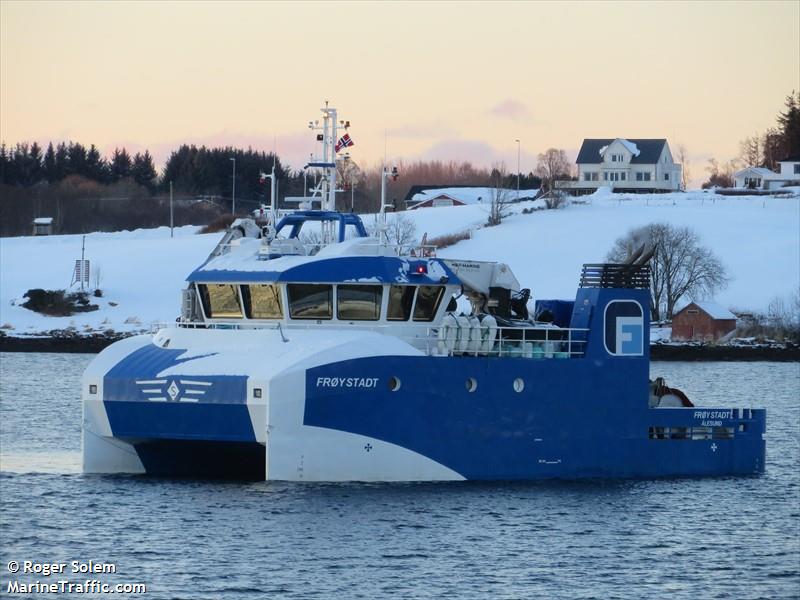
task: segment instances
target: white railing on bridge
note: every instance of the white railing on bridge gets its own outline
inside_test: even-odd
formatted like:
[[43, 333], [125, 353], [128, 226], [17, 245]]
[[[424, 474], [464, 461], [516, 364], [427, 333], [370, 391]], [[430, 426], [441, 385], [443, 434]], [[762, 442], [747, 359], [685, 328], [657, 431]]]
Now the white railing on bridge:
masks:
[[585, 353], [589, 329], [583, 328], [560, 328], [552, 326], [517, 327], [497, 327], [494, 334], [486, 335], [483, 329], [459, 330], [453, 328], [433, 327], [420, 325], [408, 327], [408, 333], [400, 333], [397, 325], [344, 324], [340, 322], [319, 323], [277, 322], [254, 321], [198, 322], [179, 320], [172, 323], [154, 323], [151, 328], [151, 334], [168, 327], [225, 330], [256, 330], [261, 329], [279, 331], [287, 336], [296, 329], [325, 331], [336, 330], [350, 330], [369, 331], [399, 338], [430, 356], [486, 356], [532, 358], [565, 358], [582, 357]]

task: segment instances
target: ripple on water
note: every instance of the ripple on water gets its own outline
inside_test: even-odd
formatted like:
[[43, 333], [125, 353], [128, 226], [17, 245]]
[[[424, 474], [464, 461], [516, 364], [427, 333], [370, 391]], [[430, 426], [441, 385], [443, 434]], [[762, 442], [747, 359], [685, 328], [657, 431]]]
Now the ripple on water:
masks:
[[792, 598], [800, 591], [800, 510], [800, 368], [796, 365], [760, 363], [654, 363], [652, 373], [683, 389], [698, 405], [766, 406], [769, 410], [767, 472], [764, 477], [673, 480], [447, 484], [300, 484], [265, 482], [222, 482], [80, 475], [80, 405], [78, 379], [89, 355], [2, 355], [0, 373], [0, 562], [22, 559], [64, 561], [89, 558], [117, 563], [120, 581], [146, 581], [152, 597], [235, 598], [372, 598], [376, 597], [457, 598]]

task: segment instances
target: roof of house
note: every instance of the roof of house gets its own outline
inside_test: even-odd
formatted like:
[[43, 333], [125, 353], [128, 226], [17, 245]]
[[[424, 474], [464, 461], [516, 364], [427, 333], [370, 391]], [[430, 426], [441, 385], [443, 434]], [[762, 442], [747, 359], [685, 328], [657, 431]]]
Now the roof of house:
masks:
[[[474, 204], [491, 203], [493, 196], [499, 192], [492, 187], [451, 187], [430, 189], [421, 191], [413, 195], [410, 201], [417, 203], [445, 196], [463, 203], [464, 204]], [[520, 200], [535, 198], [539, 190], [537, 189], [520, 189], [519, 194]], [[501, 189], [500, 191], [508, 201], [516, 199], [517, 189]]]
[[737, 318], [732, 312], [718, 304], [708, 301], [696, 301], [691, 303], [679, 311], [680, 314], [690, 306], [694, 305], [714, 319], [721, 320], [735, 320]]
[[760, 175], [765, 178], [773, 177], [777, 177], [779, 175], [767, 168], [761, 167], [748, 167], [736, 172], [735, 177], [742, 175], [747, 172], [754, 173]]
[[406, 201], [411, 201], [415, 195], [427, 191], [440, 190], [455, 188], [471, 188], [476, 186], [468, 184], [444, 185], [417, 185], [412, 185], [404, 199]]
[[[600, 164], [603, 160], [601, 151], [617, 139], [634, 144], [640, 154], [632, 156], [630, 163], [635, 164], [656, 164], [667, 141], [666, 139], [605, 138], [603, 139], [584, 139], [576, 161], [579, 164]], [[622, 144], [630, 149], [628, 144]]]

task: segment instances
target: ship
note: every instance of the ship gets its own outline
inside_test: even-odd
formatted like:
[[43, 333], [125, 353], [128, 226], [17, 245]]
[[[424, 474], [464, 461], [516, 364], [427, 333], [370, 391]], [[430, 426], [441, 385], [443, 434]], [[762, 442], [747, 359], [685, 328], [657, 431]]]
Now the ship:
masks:
[[310, 195], [284, 200], [298, 205], [291, 210], [277, 207], [273, 168], [270, 204], [257, 217], [236, 219], [206, 260], [188, 275], [176, 321], [110, 345], [91, 362], [82, 376], [82, 463], [84, 472], [314, 482], [351, 481], [380, 482], [746, 476], [765, 472], [765, 409], [695, 406], [683, 392], [649, 376], [650, 271], [643, 248], [621, 264], [585, 264], [581, 270], [574, 300], [532, 300], [507, 264], [488, 260], [442, 258], [427, 244], [402, 245], [389, 241], [385, 182], [398, 176], [396, 169], [381, 169], [381, 209], [369, 231], [359, 215], [335, 210], [341, 129], [350, 127], [326, 101], [321, 120], [308, 122], [322, 148], [306, 166], [320, 174]]

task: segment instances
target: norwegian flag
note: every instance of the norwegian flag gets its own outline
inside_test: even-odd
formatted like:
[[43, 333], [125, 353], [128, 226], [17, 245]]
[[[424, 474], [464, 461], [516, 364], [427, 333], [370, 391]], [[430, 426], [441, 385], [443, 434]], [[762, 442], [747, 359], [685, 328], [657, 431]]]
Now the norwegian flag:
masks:
[[349, 147], [354, 145], [354, 143], [347, 132], [338, 141], [335, 146], [335, 152], [337, 153], [343, 148]]

